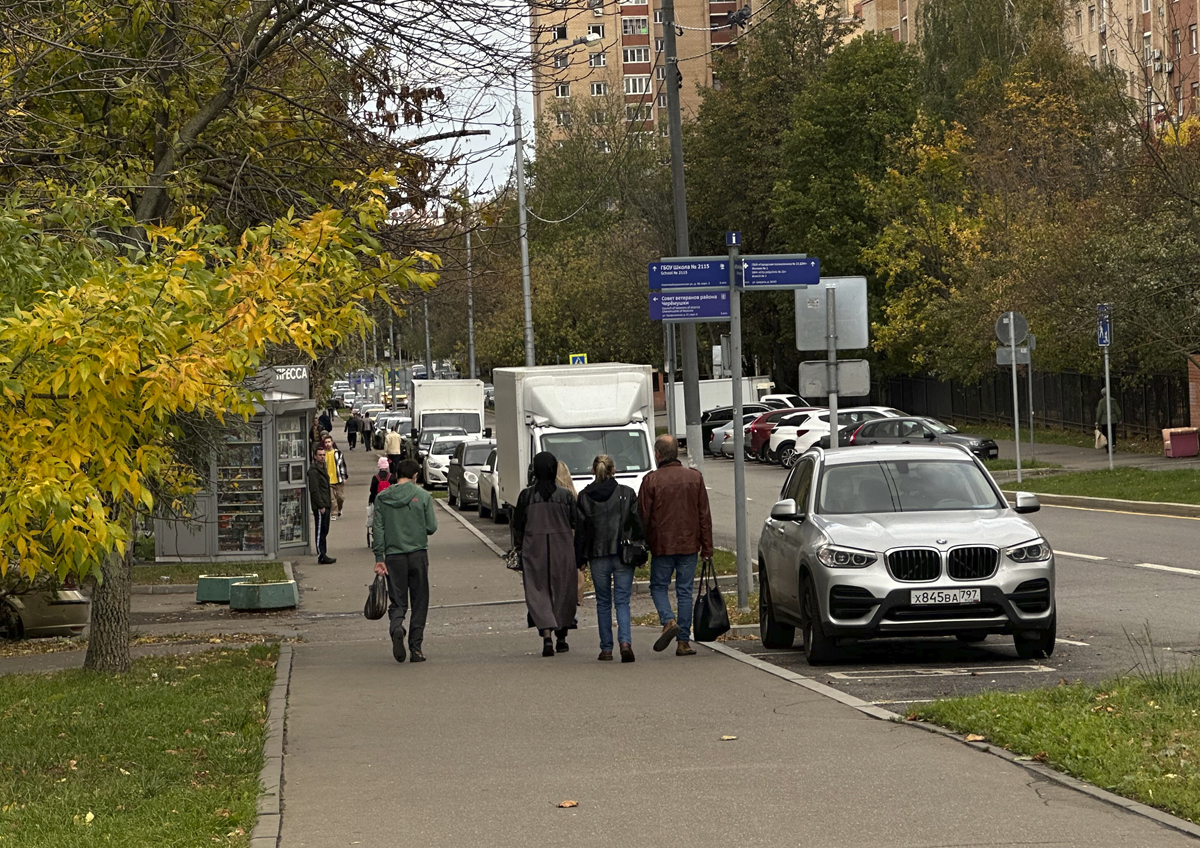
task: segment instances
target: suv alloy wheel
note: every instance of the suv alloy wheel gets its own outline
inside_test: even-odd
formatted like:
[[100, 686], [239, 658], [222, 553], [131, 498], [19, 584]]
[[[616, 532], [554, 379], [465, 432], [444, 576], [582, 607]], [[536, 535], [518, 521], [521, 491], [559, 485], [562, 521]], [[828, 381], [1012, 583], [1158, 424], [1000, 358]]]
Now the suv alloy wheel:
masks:
[[801, 620], [803, 624], [804, 648], [806, 659], [811, 666], [831, 662], [836, 656], [837, 651], [834, 641], [826, 635], [821, 625], [819, 606], [815, 588], [811, 577], [805, 576], [802, 586]]
[[792, 648], [795, 638], [795, 627], [781, 624], [775, 619], [772, 606], [769, 587], [764, 566], [760, 561], [759, 572], [759, 615], [760, 643], [767, 648]]

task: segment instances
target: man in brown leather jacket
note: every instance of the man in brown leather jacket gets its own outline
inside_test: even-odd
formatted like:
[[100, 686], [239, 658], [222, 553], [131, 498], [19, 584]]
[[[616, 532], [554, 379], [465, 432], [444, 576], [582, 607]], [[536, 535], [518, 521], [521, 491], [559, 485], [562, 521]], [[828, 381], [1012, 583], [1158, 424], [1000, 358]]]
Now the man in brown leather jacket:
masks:
[[[651, 553], [650, 593], [663, 626], [663, 631], [653, 647], [655, 651], [664, 651], [673, 638], [677, 640], [677, 656], [690, 655], [696, 653], [690, 646], [694, 580], [698, 557], [711, 558], [713, 554], [711, 513], [703, 477], [699, 471], [685, 467], [678, 461], [678, 444], [674, 436], [664, 435], [656, 440], [654, 447], [658, 469], [645, 477], [638, 492], [638, 507]], [[675, 578], [678, 616], [672, 612], [668, 591], [673, 574]]]

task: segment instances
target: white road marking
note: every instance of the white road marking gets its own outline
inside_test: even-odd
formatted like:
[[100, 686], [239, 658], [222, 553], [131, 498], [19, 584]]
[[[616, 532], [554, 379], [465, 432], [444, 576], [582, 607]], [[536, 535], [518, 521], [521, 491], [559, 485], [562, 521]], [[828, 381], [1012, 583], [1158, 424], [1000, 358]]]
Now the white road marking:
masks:
[[874, 705], [881, 706], [900, 704], [933, 703], [936, 699], [927, 699], [915, 698], [913, 699], [880, 700], [869, 702]]
[[1080, 559], [1098, 561], [1103, 561], [1108, 558], [1105, 557], [1087, 554], [1077, 553], [1060, 550], [1055, 550], [1056, 555]]
[[1200, 577], [1200, 570], [1177, 567], [1151, 563], [1133, 563], [1135, 567], [1143, 568]]
[[1041, 508], [1060, 509], [1067, 509], [1085, 511], [1104, 512], [1137, 516], [1142, 517], [1153, 517], [1188, 520], [1200, 521], [1200, 516], [1186, 516], [1155, 513], [1136, 512], [1125, 510], [1091, 507], [1043, 504]]
[[906, 678], [958, 676], [984, 676], [1000, 674], [1028, 674], [1053, 672], [1057, 669], [1040, 665], [1006, 665], [1002, 666], [992, 666], [945, 668], [874, 669], [861, 671], [839, 672], [828, 672], [827, 677], [843, 680], [876, 680]]
[[1057, 638], [1056, 641], [1059, 644], [1063, 644], [1075, 646], [1084, 646], [1082, 647], [1090, 646], [1090, 643], [1080, 641], [1068, 640], [1070, 639]]

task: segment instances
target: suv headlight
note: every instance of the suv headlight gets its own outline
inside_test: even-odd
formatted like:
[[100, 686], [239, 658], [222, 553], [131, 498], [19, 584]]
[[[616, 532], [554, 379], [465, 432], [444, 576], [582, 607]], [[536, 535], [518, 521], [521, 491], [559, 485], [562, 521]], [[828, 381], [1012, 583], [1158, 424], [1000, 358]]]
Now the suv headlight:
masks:
[[826, 543], [816, 547], [816, 554], [819, 561], [827, 567], [840, 568], [862, 568], [870, 565], [877, 561], [877, 555], [871, 552], [852, 548], [838, 546]]
[[471, 485], [475, 485], [478, 483], [478, 479], [477, 475], [471, 472], [467, 472], [464, 474], [464, 478], [467, 483]]
[[1005, 549], [1005, 553], [1013, 562], [1024, 563], [1041, 562], [1048, 561], [1052, 555], [1052, 549], [1044, 539], [1039, 538], [1029, 542]]

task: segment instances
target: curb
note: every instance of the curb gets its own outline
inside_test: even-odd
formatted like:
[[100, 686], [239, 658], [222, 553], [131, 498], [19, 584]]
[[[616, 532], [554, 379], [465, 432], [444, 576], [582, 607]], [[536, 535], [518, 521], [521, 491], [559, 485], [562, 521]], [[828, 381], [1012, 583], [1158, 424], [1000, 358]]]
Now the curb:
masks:
[[131, 587], [131, 594], [157, 595], [176, 594], [194, 594], [197, 590], [197, 584], [163, 584], [161, 585], [135, 585]]
[[1153, 821], [1161, 826], [1200, 839], [1200, 826], [1139, 802], [1120, 796], [984, 741], [967, 741], [965, 736], [937, 725], [909, 720], [896, 713], [876, 706], [809, 678], [774, 665], [719, 643], [698, 643], [711, 650], [824, 696], [873, 718], [916, 728], [956, 741], [975, 750], [996, 756], [1022, 768], [1039, 777]]
[[258, 777], [261, 789], [257, 802], [257, 818], [250, 836], [250, 848], [276, 848], [281, 830], [281, 805], [284, 740], [284, 720], [292, 666], [293, 651], [291, 645], [281, 645], [276, 667], [276, 680], [267, 700], [266, 735], [264, 745], [264, 764]]
[[448, 513], [452, 516], [464, 527], [487, 546], [491, 551], [501, 558], [505, 557], [506, 552], [493, 542], [477, 528], [444, 501], [440, 499], [434, 499]]
[[[1034, 492], [1042, 505], [1115, 511], [1120, 512], [1190, 518], [1200, 518], [1200, 505], [1161, 502], [1139, 501], [1071, 495], [1066, 495]], [[1015, 501], [1016, 489], [1003, 488], [1003, 492], [1010, 501]]]

